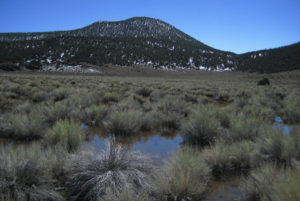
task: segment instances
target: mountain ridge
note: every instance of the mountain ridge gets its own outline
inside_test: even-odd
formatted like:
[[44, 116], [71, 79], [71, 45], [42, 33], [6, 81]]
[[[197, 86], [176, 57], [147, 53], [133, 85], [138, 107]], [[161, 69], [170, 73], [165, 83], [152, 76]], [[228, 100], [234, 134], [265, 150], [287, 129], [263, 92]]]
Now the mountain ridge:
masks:
[[110, 21], [98, 21], [82, 28], [66, 31], [42, 32], [16, 33], [0, 33], [0, 63], [6, 62], [19, 63], [19, 65], [25, 65], [33, 61], [41, 66], [46, 65], [75, 64], [81, 62], [90, 63], [96, 65], [103, 65], [109, 63], [117, 65], [126, 65], [139, 64], [148, 65], [157, 68], [178, 68], [216, 70], [237, 70], [250, 71], [269, 72], [299, 69], [300, 48], [300, 43], [273, 49], [249, 52], [242, 54], [236, 54], [232, 52], [219, 50], [209, 46], [186, 34], [175, 27], [161, 20], [147, 17], [134, 17], [125, 20], [109, 22]]

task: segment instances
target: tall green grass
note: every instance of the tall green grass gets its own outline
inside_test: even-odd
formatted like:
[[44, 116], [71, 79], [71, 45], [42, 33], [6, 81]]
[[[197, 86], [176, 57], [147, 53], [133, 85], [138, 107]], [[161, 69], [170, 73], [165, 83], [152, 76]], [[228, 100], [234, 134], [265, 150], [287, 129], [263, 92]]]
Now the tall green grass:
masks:
[[45, 139], [48, 144], [53, 145], [60, 145], [70, 152], [73, 152], [79, 149], [85, 136], [83, 131], [80, 126], [80, 124], [73, 121], [64, 120], [66, 121], [64, 121], [60, 120], [55, 123], [55, 124], [47, 133]]
[[206, 163], [204, 159], [200, 156], [199, 152], [192, 148], [183, 148], [182, 150], [178, 151], [178, 153], [173, 155], [168, 159], [164, 165], [162, 170], [157, 174], [156, 178], [156, 182], [158, 190], [162, 200], [199, 200], [204, 198], [207, 191], [208, 190], [207, 185], [210, 178], [211, 169]]

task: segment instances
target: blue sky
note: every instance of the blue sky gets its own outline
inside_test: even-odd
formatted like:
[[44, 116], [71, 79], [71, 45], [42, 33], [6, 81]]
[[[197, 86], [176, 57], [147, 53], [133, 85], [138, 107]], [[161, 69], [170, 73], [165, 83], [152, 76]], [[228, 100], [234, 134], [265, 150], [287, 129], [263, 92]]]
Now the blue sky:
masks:
[[66, 30], [78, 28], [88, 25], [96, 21], [114, 21], [121, 20], [136, 16], [144, 16], [158, 18], [169, 23], [202, 42], [208, 45], [218, 49], [241, 53], [262, 49], [271, 48], [287, 45], [300, 41], [300, 0], [152, 0], [150, 1], [142, 0], [33, 0], [0, 0], [0, 32], [22, 32], [43, 31]]

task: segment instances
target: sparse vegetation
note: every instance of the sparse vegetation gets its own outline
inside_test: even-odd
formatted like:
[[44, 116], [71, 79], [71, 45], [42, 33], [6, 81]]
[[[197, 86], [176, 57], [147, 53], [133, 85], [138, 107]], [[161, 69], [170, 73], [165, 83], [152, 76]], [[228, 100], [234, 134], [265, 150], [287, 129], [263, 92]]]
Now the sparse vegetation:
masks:
[[[257, 86], [257, 81], [264, 77], [263, 75], [234, 72], [215, 73], [187, 71], [183, 74], [177, 72], [155, 71], [151, 69], [133, 66], [129, 72], [124, 67], [103, 67], [107, 74], [118, 76], [91, 76], [64, 74], [20, 73], [14, 74], [0, 73], [0, 133], [1, 141], [0, 200], [21, 200], [17, 196], [31, 196], [32, 200], [95, 200], [93, 196], [100, 192], [98, 199], [131, 201], [138, 200], [156, 201], [161, 200], [199, 200], [206, 197], [214, 182], [231, 177], [246, 177], [248, 185], [244, 193], [250, 200], [298, 200], [298, 194], [292, 189], [298, 189], [297, 176], [299, 172], [300, 151], [298, 107], [299, 97], [299, 72], [274, 74], [267, 75], [271, 82], [271, 87]], [[165, 139], [171, 136], [184, 140], [177, 153], [163, 159], [163, 167], [157, 167], [153, 174], [151, 161], [137, 154], [117, 146], [107, 152], [87, 151], [90, 138], [97, 134], [89, 132], [94, 129], [101, 130], [98, 137], [102, 139], [104, 131], [108, 133], [107, 138], [131, 148], [135, 140], [146, 141], [158, 133]], [[275, 125], [274, 116], [279, 116], [284, 120], [280, 124], [292, 127], [292, 132], [283, 134]], [[32, 177], [29, 183], [24, 182], [24, 177]], [[13, 180], [15, 185], [8, 188], [13, 191], [6, 191]], [[96, 179], [108, 178], [106, 183]], [[2, 159], [9, 162], [2, 163]]]

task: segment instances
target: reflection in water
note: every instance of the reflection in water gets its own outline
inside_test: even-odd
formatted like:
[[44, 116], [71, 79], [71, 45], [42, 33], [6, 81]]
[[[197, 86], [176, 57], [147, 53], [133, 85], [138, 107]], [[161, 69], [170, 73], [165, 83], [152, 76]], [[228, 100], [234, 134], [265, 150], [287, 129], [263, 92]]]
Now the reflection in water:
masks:
[[13, 145], [14, 144], [14, 140], [10, 139], [2, 138], [0, 138], [0, 144], [1, 146], [8, 145]]
[[[171, 153], [177, 151], [182, 141], [182, 138], [176, 132], [161, 136], [160, 134], [152, 132], [146, 132], [140, 133], [130, 136], [122, 137], [115, 137], [116, 142], [123, 146], [134, 150], [138, 150], [146, 154], [150, 154], [157, 159], [160, 160], [167, 157]], [[108, 133], [104, 128], [94, 127], [90, 127], [87, 129], [88, 135], [87, 143], [86, 141], [83, 146], [93, 146], [96, 150], [100, 150], [104, 148], [108, 142], [111, 137]]]
[[283, 135], [287, 135], [290, 134], [290, 133], [292, 129], [292, 127], [290, 126], [286, 126], [288, 125], [283, 124], [283, 120], [280, 118], [282, 117], [276, 116], [275, 115], [274, 122], [275, 120], [274, 127], [275, 128], [281, 131]]
[[230, 179], [228, 178], [224, 181], [214, 181], [211, 183], [210, 190], [205, 201], [238, 201], [242, 200], [242, 191], [240, 187], [240, 179], [239, 177], [235, 177]]

